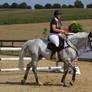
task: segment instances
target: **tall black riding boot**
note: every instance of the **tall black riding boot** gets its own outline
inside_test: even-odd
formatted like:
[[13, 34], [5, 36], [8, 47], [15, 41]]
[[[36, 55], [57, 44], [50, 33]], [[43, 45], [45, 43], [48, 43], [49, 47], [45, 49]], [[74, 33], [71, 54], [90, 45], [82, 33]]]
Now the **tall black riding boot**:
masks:
[[55, 51], [52, 51], [50, 59], [52, 59], [54, 54], [55, 54]]

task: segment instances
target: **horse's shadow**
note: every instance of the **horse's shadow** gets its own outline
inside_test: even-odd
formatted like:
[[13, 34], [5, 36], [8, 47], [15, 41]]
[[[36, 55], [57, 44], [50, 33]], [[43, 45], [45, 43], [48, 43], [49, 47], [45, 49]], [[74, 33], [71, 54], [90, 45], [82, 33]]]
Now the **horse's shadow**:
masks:
[[[0, 84], [5, 84], [8, 85], [6, 84], [11, 85], [22, 85], [21, 82], [12, 82], [6, 81], [8, 82], [0, 82]], [[25, 86], [28, 85], [33, 85], [33, 86], [37, 84], [33, 83], [28, 83], [28, 82], [24, 84]]]
[[[11, 85], [18, 85], [31, 86], [40, 86], [38, 85], [34, 82], [30, 83], [26, 82], [25, 84], [21, 84], [21, 82], [12, 82], [6, 81], [8, 82], [0, 82], [0, 84], [4, 84], [8, 85], [6, 84]], [[51, 84], [45, 83], [41, 86], [63, 86], [63, 84]]]

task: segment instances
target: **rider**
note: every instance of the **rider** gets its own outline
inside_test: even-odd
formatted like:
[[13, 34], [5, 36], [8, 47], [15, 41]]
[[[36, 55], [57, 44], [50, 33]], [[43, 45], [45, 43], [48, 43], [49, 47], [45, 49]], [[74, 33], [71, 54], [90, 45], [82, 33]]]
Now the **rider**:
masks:
[[[60, 20], [62, 13], [58, 10], [57, 9], [54, 13], [54, 18], [51, 20], [50, 25], [50, 31], [49, 36], [48, 36], [50, 41], [58, 48], [59, 48], [59, 37], [61, 37], [61, 34], [59, 33], [65, 33], [65, 31], [61, 29], [62, 24]], [[60, 50], [57, 50], [58, 54], [58, 57], [60, 61], [61, 59]]]

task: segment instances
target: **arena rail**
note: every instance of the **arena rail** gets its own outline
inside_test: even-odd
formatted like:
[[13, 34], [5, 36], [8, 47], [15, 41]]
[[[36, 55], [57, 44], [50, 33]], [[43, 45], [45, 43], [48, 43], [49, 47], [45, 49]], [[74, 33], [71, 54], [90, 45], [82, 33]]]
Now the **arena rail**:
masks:
[[[0, 58], [0, 61], [18, 61], [20, 59], [18, 58]], [[26, 60], [31, 60], [31, 58], [29, 57], [26, 57], [22, 59]]]
[[1, 49], [0, 47], [1, 52], [2, 50], [5, 51], [5, 50], [12, 51], [16, 51], [21, 50], [21, 48], [9, 47], [5, 48], [7, 47], [2, 47]]
[[[57, 61], [56, 63], [56, 67], [37, 67], [37, 70], [50, 70], [48, 71], [54, 72], [58, 71], [59, 72], [63, 72], [63, 65], [62, 67], [58, 66], [57, 65]], [[9, 47], [5, 48], [7, 47], [2, 47], [0, 48], [1, 52], [3, 50], [16, 51], [22, 50], [20, 49], [22, 48], [18, 48], [12, 47], [13, 48]], [[0, 58], [0, 61], [18, 61], [20, 59], [18, 58]], [[12, 68], [8, 69], [0, 69], [0, 71], [19, 71], [21, 69], [17, 68]], [[76, 67], [77, 72], [76, 73], [76, 74], [80, 74], [80, 72], [79, 67]], [[31, 58], [29, 57], [25, 57], [22, 59], [27, 60], [31, 60]], [[26, 70], [26, 68], [23, 69]], [[44, 59], [46, 58], [41, 58]], [[32, 70], [32, 69], [31, 68], [31, 70]]]
[[[59, 66], [57, 67], [37, 67], [37, 70], [47, 70], [52, 71], [55, 70], [53, 71], [60, 70], [58, 71], [63, 72], [62, 68], [64, 68]], [[2, 47], [1, 46], [0, 51], [7, 51], [5, 50], [10, 51], [20, 51], [21, 49], [22, 48], [10, 47]], [[0, 61], [18, 61], [20, 59], [18, 58], [8, 58], [4, 57], [6, 58], [0, 58]], [[17, 68], [12, 68], [8, 69], [9, 68], [5, 69], [0, 69], [0, 71], [19, 71], [21, 69]], [[29, 57], [25, 57], [22, 59], [27, 60], [31, 60], [31, 58]], [[23, 69], [26, 70], [26, 68]], [[32, 69], [33, 68], [29, 69], [32, 70]], [[46, 58], [41, 58], [44, 59]]]
[[[37, 70], [47, 70], [51, 71], [55, 69], [56, 70], [57, 69], [58, 71], [58, 68], [60, 72], [63, 72], [62, 68], [64, 67], [59, 67], [61, 66], [57, 67], [37, 67]], [[12, 68], [8, 69], [0, 69], [0, 71], [21, 71], [21, 69], [17, 68]], [[26, 68], [25, 68], [22, 70], [26, 70]], [[33, 68], [29, 69], [32, 70], [32, 69]]]
[[[27, 41], [28, 40], [0, 40], [0, 47], [21, 47], [19, 46], [15, 46], [15, 43], [23, 43]], [[10, 44], [8, 46], [8, 43], [12, 43]]]

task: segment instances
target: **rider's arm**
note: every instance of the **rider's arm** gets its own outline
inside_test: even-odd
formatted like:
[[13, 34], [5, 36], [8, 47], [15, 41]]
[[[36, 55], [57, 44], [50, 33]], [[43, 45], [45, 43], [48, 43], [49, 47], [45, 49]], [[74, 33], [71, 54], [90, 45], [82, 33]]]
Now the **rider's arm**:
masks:
[[52, 27], [53, 31], [58, 32], [66, 33], [65, 32], [65, 31], [61, 29], [57, 29], [55, 24], [52, 24]]

